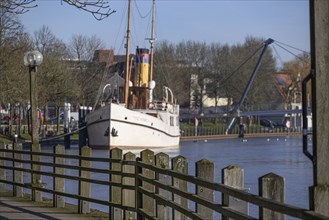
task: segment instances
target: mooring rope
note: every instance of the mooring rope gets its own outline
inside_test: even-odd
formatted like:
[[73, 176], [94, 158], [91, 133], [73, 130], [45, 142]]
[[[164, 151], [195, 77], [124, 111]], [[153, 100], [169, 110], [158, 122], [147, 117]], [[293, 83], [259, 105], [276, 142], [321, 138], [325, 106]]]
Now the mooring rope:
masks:
[[78, 131], [86, 129], [86, 126], [84, 126], [80, 128], [75, 130], [68, 133], [66, 133], [58, 135], [48, 138], [44, 138], [39, 141], [40, 143], [52, 140], [54, 140], [67, 136], [69, 136], [78, 132]]

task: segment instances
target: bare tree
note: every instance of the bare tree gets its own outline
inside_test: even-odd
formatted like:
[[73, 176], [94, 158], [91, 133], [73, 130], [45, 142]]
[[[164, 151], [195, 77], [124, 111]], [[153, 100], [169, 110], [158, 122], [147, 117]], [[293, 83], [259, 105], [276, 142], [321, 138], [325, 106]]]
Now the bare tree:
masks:
[[91, 36], [92, 37], [87, 37], [83, 35], [79, 34], [80, 35], [73, 35], [71, 40], [69, 44], [70, 54], [71, 58], [74, 59], [78, 60], [79, 62], [88, 61], [86, 62], [91, 62], [94, 56], [95, 50], [97, 50], [101, 48], [104, 48], [104, 42], [99, 38], [95, 35]]
[[[196, 87], [191, 89], [192, 96], [196, 96], [194, 98], [197, 105], [199, 105], [199, 111], [202, 112], [203, 104], [203, 98], [206, 94], [202, 93], [204, 92], [205, 82], [206, 84], [205, 78], [208, 72], [207, 67], [209, 60], [209, 56], [207, 56], [208, 48], [205, 42], [199, 43], [201, 42], [189, 41], [185, 42], [183, 41], [177, 45], [177, 56], [180, 62], [184, 63], [184, 69], [189, 72], [188, 76], [189, 85], [195, 85]], [[193, 75], [198, 82], [194, 84], [191, 84], [191, 75]]]
[[54, 45], [56, 40], [57, 41], [55, 36], [51, 31], [48, 26], [43, 25], [39, 30], [34, 32], [34, 42], [35, 48], [39, 50], [43, 55], [50, 52], [50, 50], [56, 49], [54, 48], [53, 47], [53, 43]]
[[34, 33], [33, 43], [35, 48], [36, 48], [42, 53], [44, 57], [44, 61], [40, 67], [37, 73], [39, 101], [40, 106], [46, 106], [50, 101], [55, 102], [58, 106], [63, 105], [64, 102], [69, 101], [75, 96], [75, 82], [73, 79], [73, 74], [71, 70], [68, 65], [68, 61], [64, 58], [68, 57], [68, 50], [65, 44], [55, 36], [47, 26], [44, 26]]
[[[284, 87], [282, 87], [282, 91], [288, 105], [294, 100], [294, 102], [296, 102], [295, 98], [293, 94], [296, 92], [298, 93], [301, 92], [301, 82], [310, 72], [311, 67], [310, 66], [310, 55], [306, 53], [304, 53], [295, 57], [295, 59], [291, 61], [285, 62], [281, 71], [289, 75], [291, 79], [291, 84], [288, 85]], [[311, 94], [311, 83], [307, 83], [307, 92], [308, 102], [311, 103], [311, 96], [308, 94]], [[297, 100], [300, 101], [302, 100]]]
[[86, 48], [87, 40], [86, 36], [84, 36], [80, 34], [81, 35], [73, 35], [71, 40], [69, 44], [70, 55], [72, 59], [77, 59], [79, 63], [80, 62], [84, 60], [86, 60], [87, 55], [85, 54], [87, 53]]
[[6, 13], [0, 10], [0, 47], [4, 45], [6, 42], [10, 42], [13, 43], [18, 37], [18, 35], [22, 35], [23, 33], [23, 26], [19, 20], [17, 15]]
[[182, 106], [188, 106], [189, 102], [190, 73], [189, 70], [187, 70], [185, 65], [177, 53], [176, 45], [172, 44], [167, 41], [163, 41], [156, 44], [154, 60], [154, 78], [157, 84], [155, 88], [155, 95], [154, 93], [156, 99], [161, 99], [163, 94], [163, 86], [167, 86], [171, 88], [177, 99], [178, 103]]
[[70, 43], [70, 54], [73, 62], [75, 73], [76, 78], [75, 79], [78, 85], [77, 94], [78, 92], [78, 100], [80, 104], [87, 105], [93, 105], [95, 101], [97, 94], [97, 88], [100, 86], [102, 77], [104, 72], [104, 66], [100, 66], [98, 62], [93, 60], [94, 55], [95, 51], [99, 49], [104, 48], [104, 44], [102, 40], [96, 36], [88, 37], [81, 35], [73, 35], [72, 39]]
[[209, 98], [214, 98], [215, 102], [215, 112], [217, 112], [217, 108], [219, 103], [219, 98], [224, 98], [228, 99], [228, 106], [230, 103], [229, 98], [228, 93], [229, 95], [229, 88], [225, 85], [225, 81], [229, 78], [230, 74], [233, 70], [231, 58], [231, 48], [227, 45], [221, 45], [218, 43], [214, 43], [209, 46], [209, 52], [208, 54], [209, 58], [209, 62], [207, 66], [208, 72], [207, 76], [210, 79], [206, 89], [207, 90], [207, 94]]
[[309, 74], [310, 70], [310, 55], [305, 53], [297, 56], [294, 60], [286, 62], [283, 65], [282, 71], [288, 74], [292, 77], [292, 80], [296, 80], [299, 74], [301, 78], [304, 78]]
[[[238, 102], [241, 97], [248, 80], [256, 64], [260, 50], [255, 50], [263, 44], [264, 40], [252, 37], [247, 37], [245, 43], [232, 46], [216, 44], [208, 45], [204, 43], [189, 41], [180, 43], [176, 45], [172, 45], [168, 43], [160, 43], [155, 52], [155, 77], [158, 83], [169, 86], [174, 90], [180, 104], [184, 104], [190, 101], [190, 98], [195, 98], [196, 103], [200, 106], [200, 111], [202, 111], [203, 98], [216, 98], [215, 100], [220, 97], [229, 99], [229, 104], [233, 101]], [[248, 94], [244, 105], [248, 107], [270, 102], [277, 103], [282, 101], [276, 89], [273, 80], [273, 76], [276, 71], [275, 66], [275, 61], [272, 55], [270, 48], [265, 54], [253, 84]], [[191, 80], [192, 75], [197, 82], [193, 84]]]
[[[58, 1], [64, 2], [88, 13], [92, 14], [94, 18], [98, 20], [102, 20], [106, 18], [115, 12], [116, 11], [112, 10], [109, 4], [106, 0], [60, 0]], [[6, 12], [18, 14], [22, 14], [27, 12], [32, 8], [37, 7], [36, 0], [1, 0], [0, 5], [0, 10], [2, 10]]]
[[26, 71], [24, 76], [24, 74], [21, 67], [23, 55], [26, 50], [29, 46], [27, 35], [23, 31], [23, 27], [15, 14], [2, 13], [0, 10], [0, 77], [2, 82], [0, 88], [0, 104], [7, 103], [12, 103], [24, 99], [28, 93], [25, 86], [24, 80], [27, 80]]
[[[265, 39], [248, 36], [243, 45], [236, 45], [232, 47], [231, 57], [234, 67], [234, 75], [226, 81], [226, 84], [229, 88], [229, 94], [235, 103], [239, 102], [245, 88], [253, 70], [259, 57], [261, 48]], [[260, 65], [256, 75], [244, 102], [242, 108], [244, 107], [245, 109], [257, 107], [262, 109], [267, 108], [274, 108], [274, 106], [270, 106], [270, 104], [280, 103], [283, 100], [280, 100], [279, 92], [277, 91], [273, 80], [273, 76], [276, 72], [275, 64], [275, 60], [272, 55], [272, 50], [268, 48], [262, 59], [261, 65]]]

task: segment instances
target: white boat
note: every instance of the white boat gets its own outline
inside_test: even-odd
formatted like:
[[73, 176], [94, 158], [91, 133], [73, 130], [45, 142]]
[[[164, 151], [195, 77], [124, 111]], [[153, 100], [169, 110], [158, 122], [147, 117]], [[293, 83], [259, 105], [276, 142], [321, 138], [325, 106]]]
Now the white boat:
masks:
[[[168, 147], [178, 146], [180, 138], [179, 119], [179, 106], [174, 101], [172, 91], [167, 87], [164, 88], [164, 97], [159, 101], [153, 100], [153, 90], [156, 83], [152, 80], [153, 74], [153, 41], [154, 19], [152, 19], [151, 50], [149, 55], [149, 49], [139, 48], [136, 49], [135, 65], [135, 71], [134, 76], [131, 76], [131, 66], [129, 61], [130, 33], [129, 27], [130, 11], [130, 0], [128, 0], [128, 15], [125, 78], [131, 80], [126, 80], [117, 73], [109, 80], [109, 84], [104, 86], [103, 91], [109, 90], [110, 97], [107, 101], [103, 102], [101, 107], [89, 113], [86, 118], [89, 146], [97, 148], [145, 148]], [[153, 10], [154, 8], [154, 0], [153, 2]]]

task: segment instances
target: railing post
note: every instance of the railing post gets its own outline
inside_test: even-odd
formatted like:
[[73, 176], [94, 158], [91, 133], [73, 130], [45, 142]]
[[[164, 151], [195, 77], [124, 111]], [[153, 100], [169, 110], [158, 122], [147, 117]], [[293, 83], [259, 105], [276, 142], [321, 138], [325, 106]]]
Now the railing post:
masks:
[[[109, 197], [111, 202], [121, 205], [122, 201], [122, 188], [117, 186], [111, 186], [110, 189], [110, 193]], [[122, 210], [118, 208], [113, 207], [112, 206], [110, 210], [111, 219], [122, 219], [123, 217]], [[122, 150], [118, 148], [115, 148], [110, 150], [110, 158], [113, 159], [118, 159], [122, 160]], [[122, 167], [121, 163], [110, 163], [110, 170], [113, 171], [117, 171], [122, 172]], [[111, 174], [110, 177], [110, 182], [117, 183], [122, 183], [122, 177], [121, 175], [117, 175]]]
[[[21, 171], [14, 170], [14, 182], [22, 184], [23, 182], [23, 172]], [[14, 196], [18, 197], [22, 197], [23, 195], [23, 188], [20, 186], [15, 186], [14, 184], [14, 188], [13, 192]], [[13, 145], [13, 151], [21, 151], [22, 149], [22, 144], [20, 143], [15, 142]], [[20, 162], [13, 162], [14, 166], [14, 168], [22, 168], [22, 163]], [[15, 153], [13, 159], [16, 159], [21, 160], [22, 158], [22, 154]]]
[[[89, 182], [85, 182], [80, 180], [79, 183], [79, 195], [85, 197], [90, 198], [90, 184]], [[78, 203], [78, 212], [84, 214], [86, 214], [90, 212], [90, 202], [81, 200], [79, 200]], [[92, 152], [90, 147], [85, 146], [81, 148], [81, 155], [79, 156], [87, 157], [91, 157]], [[89, 179], [90, 177], [90, 172], [88, 171], [81, 170], [80, 175], [81, 178], [85, 178]], [[90, 168], [91, 162], [87, 160], [81, 160], [80, 158], [81, 162], [81, 167], [83, 167]]]
[[79, 130], [79, 147], [81, 148], [86, 145], [87, 145], [87, 132], [86, 128], [84, 128], [86, 125], [85, 119], [87, 110], [87, 107], [83, 106], [81, 106], [79, 110], [79, 120], [78, 124]]
[[[284, 178], [273, 173], [269, 173], [259, 178], [259, 195], [265, 198], [284, 203]], [[275, 212], [271, 210], [264, 208], [260, 207], [259, 210], [259, 215], [260, 219], [267, 220], [284, 220], [284, 215], [281, 213]]]
[[[34, 162], [40, 162], [41, 160], [40, 156], [34, 154], [41, 152], [41, 148], [39, 143], [33, 143], [31, 146], [31, 158], [30, 156], [31, 164], [31, 168], [32, 170], [31, 175], [32, 187], [42, 187], [42, 182], [41, 175], [39, 174], [37, 174], [33, 171], [40, 171], [41, 167], [39, 164], [34, 164]], [[40, 191], [36, 189], [32, 189], [32, 201], [38, 202], [42, 202], [43, 200], [42, 191]]]
[[[0, 179], [2, 180], [6, 180], [6, 169], [0, 168]], [[0, 182], [0, 193], [1, 193], [6, 191], [6, 184]], [[5, 160], [1, 160], [0, 158], [0, 166], [5, 166], [6, 162]], [[0, 150], [4, 149], [5, 149], [5, 145], [4, 143], [0, 143]], [[2, 152], [0, 151], [0, 157], [5, 157], [5, 152]]]
[[[222, 169], [222, 184], [235, 188], [242, 190], [244, 190], [244, 170], [237, 166], [235, 166], [231, 165]], [[222, 194], [222, 205], [238, 211], [242, 213], [248, 214], [248, 203], [244, 201], [232, 197], [225, 194]], [[229, 218], [226, 216], [221, 215], [223, 220], [227, 220]]]
[[[123, 195], [121, 196], [123, 196], [122, 200], [123, 206], [126, 206], [134, 208], [136, 207], [135, 195], [135, 191], [133, 190], [123, 189], [122, 191]], [[134, 186], [135, 182], [134, 178], [130, 177], [125, 177], [125, 173], [135, 174], [135, 166], [131, 165], [123, 165], [123, 174], [122, 181], [123, 185], [127, 185]], [[136, 213], [131, 211], [125, 211], [124, 214], [124, 219], [128, 220], [132, 220], [136, 219]], [[134, 153], [129, 152], [125, 154], [124, 155], [124, 161], [135, 161], [136, 157]]]
[[[142, 197], [142, 208], [144, 212], [151, 216], [155, 217], [155, 203], [154, 199], [148, 196], [144, 195]], [[147, 164], [154, 165], [155, 165], [154, 156], [154, 152], [147, 149], [140, 153], [142, 162]], [[142, 171], [142, 175], [150, 179], [154, 179], [156, 177], [155, 176], [154, 172], [148, 169], [143, 168]], [[142, 185], [143, 189], [147, 190], [151, 192], [155, 192], [154, 187], [155, 186], [149, 183], [143, 182]]]
[[[65, 149], [63, 145], [56, 145], [54, 149], [54, 155], [53, 160], [54, 164], [64, 164], [64, 158], [62, 157], [58, 157], [55, 155], [60, 154], [65, 154]], [[53, 184], [53, 189], [57, 192], [64, 192], [65, 190], [65, 179], [63, 178], [58, 177], [54, 177]], [[60, 195], [56, 195], [56, 193], [54, 193], [53, 196], [53, 205], [54, 207], [63, 208], [65, 207], [65, 199], [64, 197]], [[54, 166], [53, 172], [56, 174], [64, 174], [64, 168], [56, 167]]]
[[[169, 169], [169, 156], [166, 154], [161, 152], [155, 155], [155, 166], [163, 169]], [[169, 207], [167, 207], [161, 204], [156, 202], [156, 217], [159, 219], [170, 219], [169, 216]], [[170, 181], [169, 176], [164, 175], [157, 173], [155, 175], [156, 180], [167, 185], [170, 185]], [[156, 194], [160, 195], [168, 199], [169, 199], [169, 196], [167, 191], [160, 189], [157, 186], [156, 189]]]
[[135, 200], [136, 205], [137, 217], [138, 220], [143, 219], [142, 215], [139, 212], [140, 209], [142, 209], [142, 194], [143, 193], [139, 192], [139, 188], [142, 187], [142, 181], [137, 177], [142, 173], [142, 169], [138, 164], [140, 160], [141, 162], [141, 160], [138, 156], [136, 159], [135, 176]]
[[[188, 174], [188, 162], [186, 158], [182, 156], [177, 156], [173, 158], [172, 159], [172, 170], [176, 172], [184, 174]], [[188, 192], [187, 185], [187, 181], [182, 180], [177, 178], [172, 178], [172, 186], [184, 192]], [[172, 194], [172, 200], [176, 203], [178, 204], [185, 209], [187, 209], [188, 205], [188, 203], [187, 199], [174, 194]], [[187, 218], [186, 216], [179, 212], [175, 210], [173, 210], [172, 215], [172, 219], [175, 220], [186, 220]]]
[[[196, 177], [202, 179], [209, 181], [214, 182], [214, 163], [208, 160], [204, 159], [200, 160], [200, 161], [196, 162]], [[209, 201], [213, 202], [214, 200], [214, 190], [206, 188], [205, 187], [196, 185], [196, 189], [195, 187], [196, 192], [195, 194]], [[213, 214], [214, 214], [213, 210], [210, 209], [202, 205], [198, 204], [196, 204], [196, 212], [205, 219], [213, 219]]]

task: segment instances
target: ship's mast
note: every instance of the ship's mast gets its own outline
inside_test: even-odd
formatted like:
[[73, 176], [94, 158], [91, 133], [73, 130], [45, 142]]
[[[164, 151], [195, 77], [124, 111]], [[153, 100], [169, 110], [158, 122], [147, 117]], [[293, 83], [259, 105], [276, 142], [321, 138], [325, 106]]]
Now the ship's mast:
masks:
[[125, 68], [125, 89], [124, 96], [125, 106], [128, 107], [129, 88], [129, 80], [130, 82], [129, 75], [129, 63], [130, 45], [130, 6], [131, 0], [128, 0], [128, 15], [127, 28], [126, 45], [126, 51]]
[[149, 80], [152, 81], [153, 79], [153, 62], [154, 56], [153, 58], [154, 46], [154, 40], [155, 42], [154, 35], [154, 26], [155, 10], [155, 0], [153, 0], [152, 13], [152, 23], [151, 34], [151, 38], [149, 39], [150, 43], [150, 72], [149, 76], [150, 74]]

